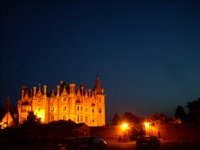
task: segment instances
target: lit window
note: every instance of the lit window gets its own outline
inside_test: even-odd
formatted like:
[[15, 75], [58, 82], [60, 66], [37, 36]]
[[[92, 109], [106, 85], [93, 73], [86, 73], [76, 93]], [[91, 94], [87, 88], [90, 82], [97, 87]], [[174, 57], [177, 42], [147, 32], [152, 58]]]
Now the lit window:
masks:
[[63, 120], [66, 120], [66, 116], [63, 116]]

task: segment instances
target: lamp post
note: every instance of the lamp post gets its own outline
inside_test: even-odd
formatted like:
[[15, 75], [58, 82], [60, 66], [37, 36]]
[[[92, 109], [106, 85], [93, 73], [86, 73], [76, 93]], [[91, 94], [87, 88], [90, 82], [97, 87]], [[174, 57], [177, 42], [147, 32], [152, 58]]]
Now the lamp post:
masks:
[[125, 123], [122, 123], [120, 127], [122, 131], [122, 138], [123, 140], [128, 139], [128, 134], [129, 124], [127, 122], [123, 122]]

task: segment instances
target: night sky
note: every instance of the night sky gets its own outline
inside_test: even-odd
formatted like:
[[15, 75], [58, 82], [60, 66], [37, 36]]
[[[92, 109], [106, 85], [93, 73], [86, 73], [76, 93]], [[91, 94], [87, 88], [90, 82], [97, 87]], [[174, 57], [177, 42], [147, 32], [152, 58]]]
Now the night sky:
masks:
[[200, 1], [196, 0], [135, 0], [130, 1], [126, 0], [99, 1], [65, 0], [32, 1], [28, 0], [13, 1], [5, 0], [0, 3], [1, 10], [0, 23], [1, 44], [0, 51], [0, 95], [1, 105], [4, 105], [5, 97], [10, 96], [13, 105], [16, 105], [21, 93], [21, 86], [25, 85], [30, 88], [34, 86], [42, 85], [46, 84], [49, 91], [55, 89], [62, 79], [68, 83], [85, 84], [88, 89], [93, 88], [96, 75], [100, 76], [102, 86], [105, 90], [106, 96], [106, 106], [107, 118], [110, 118], [116, 112], [120, 114], [129, 111], [133, 112], [136, 115], [143, 116], [157, 112], [162, 112], [166, 114], [173, 115], [178, 104], [179, 105], [185, 106], [188, 102], [200, 97]]

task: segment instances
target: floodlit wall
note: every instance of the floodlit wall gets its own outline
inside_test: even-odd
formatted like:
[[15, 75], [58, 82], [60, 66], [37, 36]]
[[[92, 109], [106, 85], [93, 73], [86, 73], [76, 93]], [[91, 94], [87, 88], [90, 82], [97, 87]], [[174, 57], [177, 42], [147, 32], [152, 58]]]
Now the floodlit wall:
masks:
[[167, 125], [161, 125], [160, 128], [160, 133], [161, 139], [168, 141], [183, 142], [191, 142], [189, 143], [196, 142], [200, 142], [200, 126], [197, 124], [169, 124]]

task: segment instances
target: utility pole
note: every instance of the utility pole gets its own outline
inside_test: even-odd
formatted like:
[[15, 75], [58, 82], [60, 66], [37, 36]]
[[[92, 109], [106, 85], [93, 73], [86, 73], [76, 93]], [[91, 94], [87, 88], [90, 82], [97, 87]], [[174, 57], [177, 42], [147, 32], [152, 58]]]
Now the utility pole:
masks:
[[7, 128], [8, 126], [8, 116], [9, 118], [8, 114], [10, 106], [10, 97], [8, 96], [7, 95], [5, 103], [5, 107], [7, 118], [6, 116], [7, 120]]

